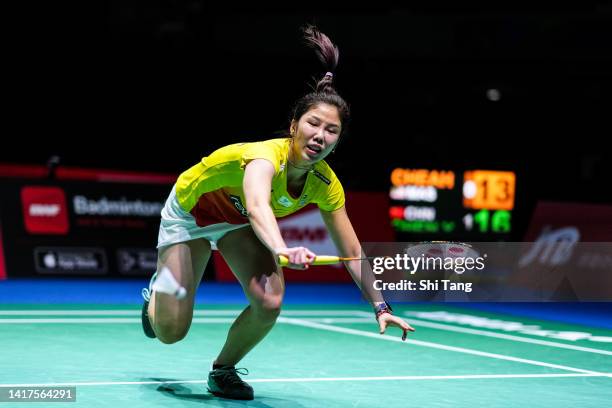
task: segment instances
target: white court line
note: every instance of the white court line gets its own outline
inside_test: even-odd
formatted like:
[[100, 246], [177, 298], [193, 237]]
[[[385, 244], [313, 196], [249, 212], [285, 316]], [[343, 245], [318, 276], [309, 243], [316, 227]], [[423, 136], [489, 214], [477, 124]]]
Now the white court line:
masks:
[[[17, 319], [5, 318], [0, 318], [0, 324], [119, 324], [124, 323], [132, 324], [141, 322], [140, 317], [136, 318], [111, 318], [93, 317], [91, 318], [21, 318]], [[99, 310], [22, 310], [0, 311], [0, 315], [19, 316], [114, 316], [140, 316], [141, 310], [113, 310], [109, 311]], [[241, 313], [241, 310], [195, 310], [192, 323], [233, 323], [235, 318]], [[364, 312], [353, 310], [340, 310], [336, 311], [320, 310], [288, 310], [281, 313], [282, 316], [358, 316]], [[207, 316], [230, 316], [231, 318], [216, 318]], [[206, 316], [202, 318], [197, 316]]]
[[[612, 376], [612, 373], [591, 374], [585, 373], [580, 374], [576, 373], [567, 374], [496, 374], [433, 376], [398, 376], [376, 377], [334, 377], [308, 378], [283, 378], [261, 379], [249, 379], [248, 383], [267, 383], [290, 382], [324, 382], [347, 381], [378, 381], [401, 380], [415, 381], [426, 380], [451, 380], [490, 379], [529, 378], [556, 378], [579, 377], [603, 377]], [[46, 383], [0, 384], [0, 388], [5, 387], [13, 387], [17, 388], [32, 387], [52, 387], [83, 386], [101, 386], [124, 385], [146, 385], [195, 384], [205, 384], [208, 380], [175, 380], [173, 381], [122, 381], [114, 382], [110, 381], [102, 382], [80, 382]]]
[[[140, 309], [120, 309], [116, 310], [0, 310], [0, 316], [52, 316], [56, 315], [63, 316], [140, 316]], [[325, 310], [283, 310], [280, 314], [290, 316], [362, 316], [363, 311], [353, 310], [339, 310], [335, 311]], [[238, 316], [242, 310], [194, 310], [194, 316]]]
[[497, 338], [514, 341], [541, 345], [560, 348], [612, 356], [612, 351], [611, 351], [579, 346], [568, 344], [536, 339], [525, 337], [488, 331], [455, 326], [431, 322], [418, 319], [410, 318], [410, 322], [414, 322], [421, 326], [456, 332], [464, 333]]
[[[410, 322], [415, 322], [424, 327], [497, 338], [513, 341], [528, 343], [612, 356], [612, 351], [542, 340], [519, 336], [454, 326], [411, 318]], [[364, 317], [316, 318], [309, 318], [308, 321], [320, 322], [325, 324], [344, 323], [366, 323], [372, 321], [372, 313], [356, 310], [341, 310], [337, 311], [315, 310], [289, 310], [281, 312], [281, 316], [362, 316]], [[123, 310], [20, 310], [0, 311], [0, 315], [17, 316], [52, 316], [56, 315], [67, 316], [140, 316], [140, 310], [125, 309]], [[98, 318], [94, 319], [0, 319], [0, 324], [48, 324], [55, 323], [60, 324], [64, 323], [73, 324], [103, 324], [140, 323], [140, 319], [128, 319]], [[207, 316], [230, 316], [235, 317], [242, 311], [238, 310], [195, 310], [193, 323], [232, 323], [234, 319], [220, 319], [210, 318]], [[200, 319], [196, 316], [206, 316]]]
[[[66, 318], [68, 319], [60, 318], [23, 318], [19, 319], [0, 319], [0, 324], [126, 324], [141, 324], [141, 318]], [[197, 317], [192, 320], [193, 323], [232, 323], [236, 320], [233, 318], [199, 318]]]
[[59, 310], [0, 310], [0, 316], [59, 316], [57, 315], [66, 316], [135, 316], [140, 315], [140, 310], [131, 310]]
[[[8, 318], [4, 319], [0, 318], [0, 324], [86, 324], [130, 324], [141, 323], [141, 318], [122, 318], [112, 317], [108, 318], [100, 317], [94, 317], [92, 318]], [[308, 318], [305, 320], [310, 321], [326, 323], [358, 323], [371, 322], [373, 319], [357, 318], [341, 318], [337, 319], [331, 318]], [[194, 317], [191, 323], [233, 323], [236, 316], [230, 318], [216, 317]]]
[[[448, 325], [416, 319], [410, 319], [411, 322], [418, 322], [419, 326], [434, 328], [444, 330], [497, 338], [508, 340], [554, 347], [606, 355], [612, 355], [612, 351], [591, 348], [524, 337]], [[66, 319], [60, 318], [36, 318], [0, 319], [0, 324], [116, 324], [127, 323], [131, 324], [140, 323], [140, 318], [70, 318]], [[328, 317], [304, 319], [307, 321], [316, 322], [327, 324], [344, 323], [368, 323], [374, 321], [368, 312], [366, 317], [330, 318]], [[233, 323], [234, 319], [225, 318], [203, 317], [205, 318], [193, 317], [193, 323]], [[236, 312], [234, 311], [221, 311], [224, 313], [199, 313], [195, 315], [209, 315], [213, 314], [222, 315], [230, 315], [226, 312]], [[130, 315], [140, 314], [130, 312]], [[364, 313], [356, 311], [352, 313]], [[287, 315], [286, 312], [281, 315]]]
[[[420, 326], [455, 332], [498, 338], [507, 340], [535, 344], [572, 350], [612, 356], [612, 351], [580, 346], [569, 344], [543, 340], [482, 330], [455, 326], [427, 321], [413, 318], [409, 315], [409, 323], [416, 323]], [[366, 323], [372, 321], [371, 314], [365, 312], [364, 318], [309, 318], [308, 321], [320, 322], [329, 324], [340, 323]]]
[[[531, 338], [488, 331], [455, 326], [412, 318], [408, 312], [403, 313], [408, 317], [410, 323], [417, 322], [419, 326], [434, 328], [442, 330], [464, 333], [497, 338], [514, 341], [541, 345], [567, 349], [606, 355], [612, 355], [612, 351], [573, 345], [569, 344], [536, 339]], [[358, 319], [350, 318], [341, 318], [337, 319], [307, 319], [313, 321], [320, 320], [324, 323], [344, 322], [349, 323], [359, 323]], [[371, 318], [371, 314], [363, 311], [355, 311], [363, 315], [364, 319]]]
[[417, 345], [432, 348], [475, 355], [509, 361], [517, 362], [569, 371], [606, 376], [608, 375], [594, 371], [561, 365], [554, 364], [533, 360], [493, 353], [459, 347], [450, 346], [437, 343], [408, 339], [410, 340], [403, 341], [398, 337], [386, 335], [382, 335], [370, 332], [312, 322], [300, 319], [288, 318], [279, 317], [279, 321], [295, 325], [342, 333], [374, 338], [384, 340]]

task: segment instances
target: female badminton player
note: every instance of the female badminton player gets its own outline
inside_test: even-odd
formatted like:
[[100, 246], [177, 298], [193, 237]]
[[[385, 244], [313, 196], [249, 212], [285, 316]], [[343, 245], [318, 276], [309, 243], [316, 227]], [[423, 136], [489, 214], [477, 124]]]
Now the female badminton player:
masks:
[[[341, 257], [362, 257], [362, 248], [345, 210], [345, 196], [340, 182], [324, 159], [332, 152], [342, 136], [349, 118], [349, 106], [334, 88], [334, 70], [338, 62], [338, 49], [327, 36], [312, 26], [304, 28], [304, 37], [328, 70], [314, 90], [297, 101], [287, 137], [256, 142], [235, 144], [220, 148], [180, 175], [163, 208], [158, 240], [158, 270], [166, 266], [187, 292], [186, 298], [179, 300], [171, 295], [144, 288], [143, 329], [148, 336], [169, 344], [185, 338], [192, 320], [195, 293], [213, 249], [220, 251], [243, 288], [249, 303], [230, 328], [225, 344], [214, 362], [208, 378], [208, 390], [216, 395], [234, 399], [253, 399], [253, 389], [236, 374], [244, 374], [234, 367], [273, 328], [281, 309], [285, 287], [279, 255], [289, 259], [289, 268], [307, 269], [316, 255], [306, 247], [288, 247], [282, 238], [276, 218], [286, 216], [311, 203], [316, 203]], [[412, 327], [394, 314], [379, 293], [362, 280], [361, 261], [345, 261], [348, 271], [372, 305], [381, 334], [389, 325], [403, 329], [403, 338]]]

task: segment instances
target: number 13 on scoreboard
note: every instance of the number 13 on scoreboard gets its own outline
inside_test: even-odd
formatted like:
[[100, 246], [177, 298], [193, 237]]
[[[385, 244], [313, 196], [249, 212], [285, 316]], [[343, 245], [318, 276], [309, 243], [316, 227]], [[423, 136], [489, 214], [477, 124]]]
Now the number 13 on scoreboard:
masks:
[[516, 177], [514, 172], [477, 170], [464, 172], [463, 197], [464, 208], [498, 210], [512, 210], [514, 206], [515, 196], [515, 181]]

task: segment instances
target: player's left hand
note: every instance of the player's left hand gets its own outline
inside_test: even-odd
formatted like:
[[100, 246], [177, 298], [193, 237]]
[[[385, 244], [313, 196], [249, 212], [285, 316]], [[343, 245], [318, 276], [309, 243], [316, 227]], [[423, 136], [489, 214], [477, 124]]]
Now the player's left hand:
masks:
[[380, 334], [384, 334], [387, 327], [390, 326], [395, 326], [400, 327], [403, 331], [402, 340], [405, 341], [407, 336], [407, 332], [413, 332], [416, 330], [403, 320], [397, 316], [393, 315], [389, 313], [384, 313], [379, 316], [378, 321], [380, 329]]

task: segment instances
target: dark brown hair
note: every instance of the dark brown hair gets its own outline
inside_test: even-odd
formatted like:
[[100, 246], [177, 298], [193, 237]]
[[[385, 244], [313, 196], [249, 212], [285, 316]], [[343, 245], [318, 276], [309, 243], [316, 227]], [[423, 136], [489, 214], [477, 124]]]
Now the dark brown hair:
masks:
[[305, 95], [296, 102], [292, 110], [292, 119], [298, 121], [304, 113], [319, 103], [323, 103], [335, 106], [338, 110], [342, 126], [341, 133], [344, 133], [350, 117], [350, 110], [348, 105], [344, 99], [338, 94], [333, 84], [334, 75], [339, 59], [339, 52], [338, 48], [325, 34], [321, 32], [314, 26], [308, 25], [303, 28], [304, 38], [308, 46], [314, 49], [319, 59], [324, 65], [327, 71], [323, 78], [317, 82], [312, 92]]

